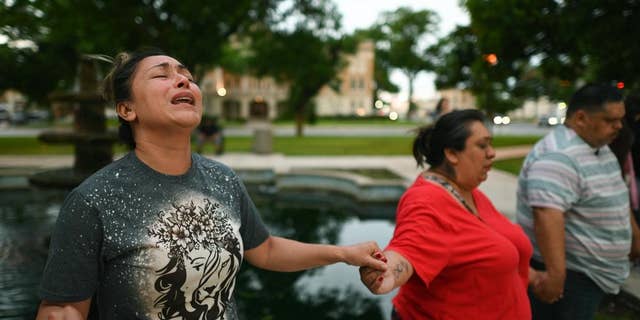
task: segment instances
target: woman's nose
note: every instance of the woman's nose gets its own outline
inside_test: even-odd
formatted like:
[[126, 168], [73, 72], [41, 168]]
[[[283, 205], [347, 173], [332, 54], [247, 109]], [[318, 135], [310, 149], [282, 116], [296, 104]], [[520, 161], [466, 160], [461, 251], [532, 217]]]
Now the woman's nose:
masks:
[[489, 146], [487, 152], [487, 157], [491, 159], [495, 157], [496, 154], [495, 149], [493, 146]]
[[181, 74], [177, 74], [177, 86], [178, 88], [182, 88], [184, 87], [189, 88], [190, 82], [190, 80], [186, 76]]

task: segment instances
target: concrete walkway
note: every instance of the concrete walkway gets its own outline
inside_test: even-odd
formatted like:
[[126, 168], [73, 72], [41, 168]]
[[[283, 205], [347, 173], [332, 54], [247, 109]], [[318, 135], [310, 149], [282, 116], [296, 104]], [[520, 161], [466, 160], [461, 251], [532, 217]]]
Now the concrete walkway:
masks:
[[[285, 173], [298, 169], [329, 169], [334, 168], [345, 169], [384, 168], [403, 178], [406, 187], [412, 183], [422, 169], [416, 167], [415, 161], [410, 155], [404, 156], [286, 156], [279, 154], [260, 155], [244, 153], [228, 153], [220, 156], [206, 155], [211, 158], [226, 164], [236, 170], [261, 169], [273, 169], [275, 173]], [[490, 170], [488, 179], [479, 187], [491, 200], [498, 210], [514, 222], [516, 205], [515, 194], [517, 187], [517, 177], [511, 174], [497, 170]], [[0, 168], [25, 168], [30, 171], [73, 166], [73, 156], [67, 155], [32, 156], [9, 156], [0, 156]], [[640, 300], [640, 271], [636, 267], [623, 287], [623, 291]], [[520, 146], [522, 147], [502, 148], [496, 150], [496, 160], [522, 157], [526, 155], [531, 146]]]

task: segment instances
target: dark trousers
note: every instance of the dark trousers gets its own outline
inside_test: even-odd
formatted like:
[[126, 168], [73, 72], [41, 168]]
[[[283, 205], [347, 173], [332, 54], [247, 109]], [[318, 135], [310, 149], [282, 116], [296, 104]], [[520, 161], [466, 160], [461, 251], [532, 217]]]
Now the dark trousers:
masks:
[[391, 320], [402, 320], [398, 314], [397, 313], [394, 307], [393, 309], [392, 307]]
[[[563, 298], [552, 304], [545, 303], [537, 299], [529, 289], [529, 291], [533, 320], [593, 320], [601, 302], [606, 293], [601, 289], [585, 274], [567, 269], [563, 294]], [[530, 264], [534, 269], [541, 270], [545, 270], [544, 265], [538, 261], [532, 260]]]

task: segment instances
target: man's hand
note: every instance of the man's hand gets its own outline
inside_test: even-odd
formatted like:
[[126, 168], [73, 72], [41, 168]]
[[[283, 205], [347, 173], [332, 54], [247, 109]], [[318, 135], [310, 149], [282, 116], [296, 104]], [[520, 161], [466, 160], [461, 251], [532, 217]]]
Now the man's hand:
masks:
[[546, 303], [552, 304], [556, 302], [563, 297], [563, 294], [565, 277], [552, 275], [547, 272], [543, 271], [544, 272], [538, 272], [537, 284], [533, 285], [532, 288], [534, 295], [540, 300]]

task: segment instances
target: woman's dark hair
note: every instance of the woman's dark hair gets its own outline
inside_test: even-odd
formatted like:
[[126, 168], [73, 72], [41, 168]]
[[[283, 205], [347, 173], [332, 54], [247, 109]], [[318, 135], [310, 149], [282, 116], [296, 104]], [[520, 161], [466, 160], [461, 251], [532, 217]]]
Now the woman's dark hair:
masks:
[[451, 111], [437, 120], [435, 124], [426, 126], [419, 129], [413, 144], [413, 154], [419, 167], [423, 167], [426, 162], [432, 167], [439, 167], [444, 161], [445, 156], [444, 149], [452, 149], [458, 151], [464, 150], [466, 140], [471, 134], [469, 129], [470, 123], [477, 121], [484, 123], [486, 119], [482, 112], [472, 109]]
[[[155, 48], [145, 48], [130, 53], [126, 52], [119, 53], [113, 60], [113, 66], [111, 70], [105, 78], [103, 82], [103, 96], [105, 100], [112, 103], [116, 106], [121, 102], [130, 100], [132, 95], [131, 90], [133, 78], [139, 62], [146, 58], [151, 56], [166, 55], [162, 50]], [[119, 128], [119, 138], [132, 149], [136, 148], [131, 125], [125, 120], [118, 116], [120, 125]]]

